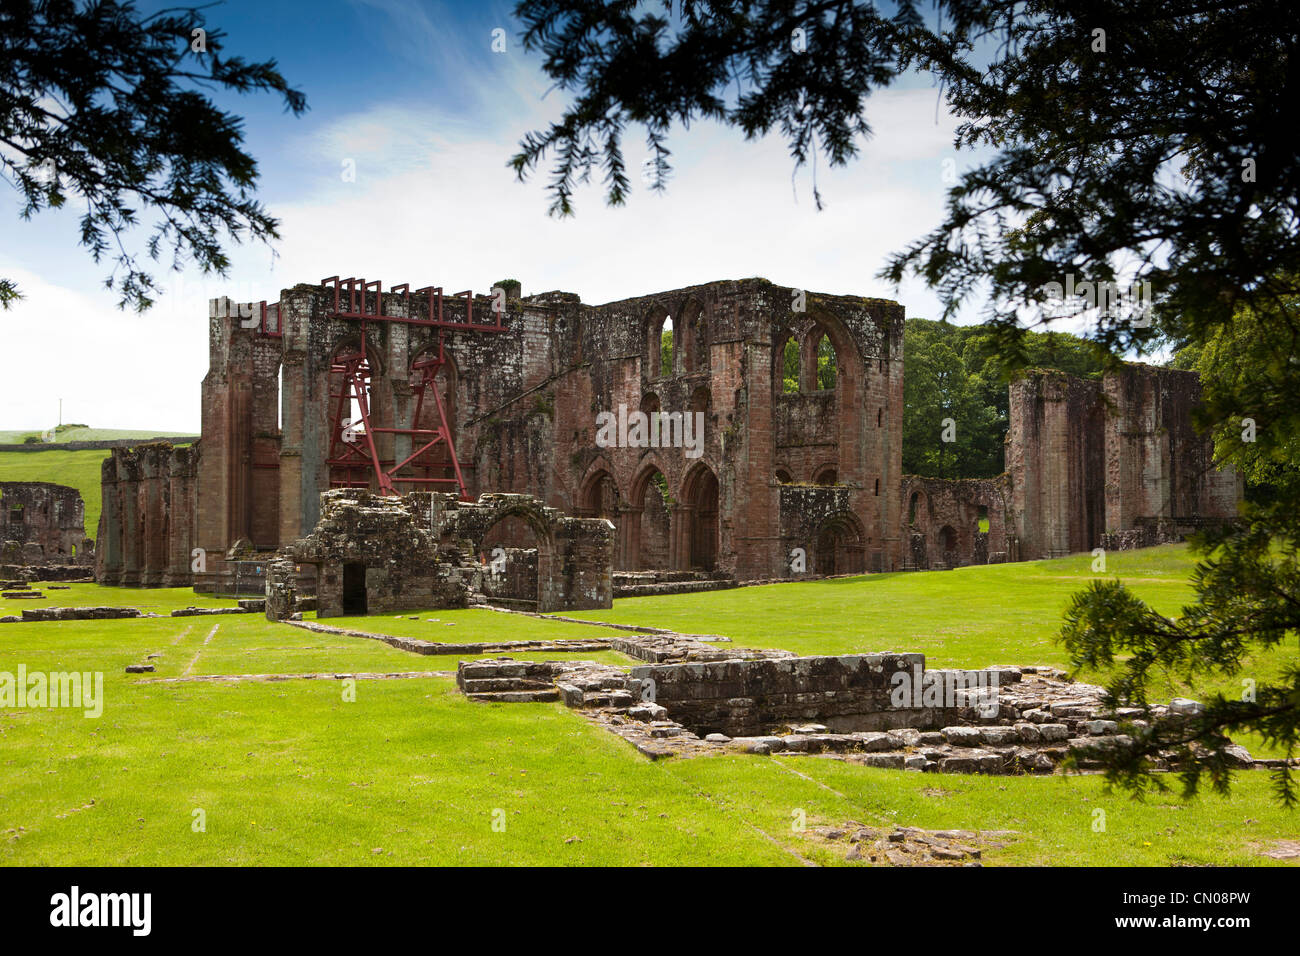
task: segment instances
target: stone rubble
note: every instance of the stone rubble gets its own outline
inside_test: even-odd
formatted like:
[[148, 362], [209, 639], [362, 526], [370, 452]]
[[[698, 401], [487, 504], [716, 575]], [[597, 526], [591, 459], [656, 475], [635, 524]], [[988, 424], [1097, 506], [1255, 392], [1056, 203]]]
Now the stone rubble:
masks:
[[[911, 727], [829, 733], [826, 724], [800, 720], [771, 725], [769, 734], [731, 735], [714, 731], [702, 734], [682, 720], [675, 702], [652, 696], [658, 688], [636, 667], [631, 673], [615, 666], [580, 660], [528, 662], [499, 658], [461, 663], [457, 672], [458, 687], [473, 700], [505, 702], [560, 701], [622, 738], [650, 759], [703, 756], [728, 752], [784, 756], [814, 756], [878, 768], [940, 773], [1051, 774], [1071, 758], [1079, 770], [1095, 769], [1106, 748], [1127, 745], [1145, 725], [1136, 708], [1106, 709], [1102, 687], [1070, 681], [1060, 670], [1046, 666], [1000, 667], [996, 714], [968, 704], [929, 712], [930, 717], [955, 715], [953, 722], [927, 729]], [[1240, 767], [1266, 766], [1270, 762], [1254, 760], [1242, 746], [1230, 745], [1228, 756]], [[785, 658], [733, 659], [730, 664], [753, 665]], [[1170, 769], [1168, 755], [1154, 763], [1157, 769]], [[1152, 716], [1161, 717], [1168, 708], [1155, 706]], [[742, 709], [751, 705], [738, 699], [731, 703]], [[795, 664], [819, 659], [799, 658]]]

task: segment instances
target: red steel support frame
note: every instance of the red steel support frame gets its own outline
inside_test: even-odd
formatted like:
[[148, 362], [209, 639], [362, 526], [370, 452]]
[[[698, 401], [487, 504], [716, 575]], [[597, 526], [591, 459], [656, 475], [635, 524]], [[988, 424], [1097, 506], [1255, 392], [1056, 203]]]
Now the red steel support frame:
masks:
[[[333, 283], [333, 305], [329, 317], [360, 320], [361, 349], [337, 357], [330, 373], [343, 375], [343, 387], [329, 398], [338, 400], [331, 424], [331, 444], [327, 464], [331, 470], [330, 487], [369, 487], [369, 478], [363, 472], [372, 469], [381, 495], [397, 495], [396, 484], [454, 484], [462, 501], [468, 496], [445, 407], [435, 381], [439, 371], [448, 364], [444, 338], [446, 331], [497, 333], [504, 331], [501, 312], [496, 310], [493, 324], [473, 322], [473, 296], [471, 290], [455, 294], [466, 299], [466, 321], [451, 321], [443, 319], [442, 287], [427, 287], [416, 291], [427, 294], [428, 316], [425, 320], [410, 317], [410, 284], [393, 285], [388, 294], [401, 294], [403, 316], [384, 315], [381, 282], [335, 276], [322, 280], [323, 287]], [[413, 387], [417, 399], [411, 428], [380, 427], [371, 425], [368, 392], [370, 368], [366, 353], [368, 321], [403, 324], [438, 329], [437, 356], [416, 362], [412, 370], [420, 372], [420, 379]], [[376, 433], [408, 435], [418, 448], [399, 463], [381, 461], [373, 439]], [[429, 469], [447, 465], [417, 461], [441, 443], [445, 444], [453, 477], [430, 477]], [[348, 421], [349, 403], [355, 400], [364, 430], [364, 447], [345, 437], [348, 428], [358, 423]], [[433, 428], [418, 428], [427, 392], [432, 391], [438, 424]], [[425, 477], [398, 476], [400, 470], [410, 465], [424, 466]], [[366, 311], [366, 296], [374, 293], [374, 312]], [[333, 477], [335, 468], [345, 472], [342, 478]], [[340, 301], [344, 286], [347, 290], [347, 303]], [[362, 469], [362, 476], [355, 475], [354, 469]]]

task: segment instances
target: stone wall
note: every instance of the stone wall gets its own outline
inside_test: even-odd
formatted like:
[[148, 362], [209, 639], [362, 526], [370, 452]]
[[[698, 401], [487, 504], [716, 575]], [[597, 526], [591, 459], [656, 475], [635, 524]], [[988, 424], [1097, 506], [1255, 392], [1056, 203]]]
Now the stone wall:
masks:
[[[1086, 381], [1059, 372], [1034, 370], [1010, 385], [1010, 427], [1007, 442], [1007, 468], [1012, 486], [1011, 507], [1022, 560], [1091, 550], [1109, 540], [1111, 544], [1179, 540], [1188, 530], [1234, 519], [1244, 486], [1232, 467], [1216, 468], [1211, 439], [1194, 428], [1193, 411], [1201, 396], [1196, 373], [1132, 363], [1106, 373], [1100, 382]], [[1114, 536], [1142, 528], [1148, 529], [1136, 535]]]
[[948, 706], [894, 706], [895, 675], [901, 671], [919, 680], [924, 671], [924, 655], [915, 653], [870, 654], [652, 665], [632, 668], [631, 677], [653, 681], [652, 690], [642, 695], [667, 710], [669, 716], [701, 736], [717, 732], [731, 737], [760, 735], [788, 721], [816, 721], [835, 731], [879, 731], [905, 727], [931, 729], [958, 722], [958, 705]]
[[[1092, 549], [1106, 531], [1132, 530], [1139, 519], [1222, 520], [1232, 516], [1242, 486], [1234, 474], [1213, 468], [1207, 443], [1191, 430], [1190, 410], [1199, 395], [1193, 375], [1132, 365], [1099, 383], [1048, 371], [1032, 371], [1011, 384], [1006, 479], [998, 486], [919, 484], [902, 476], [903, 307], [892, 301], [817, 293], [750, 279], [715, 282], [593, 306], [564, 291], [506, 299], [499, 332], [441, 331], [447, 361], [437, 382], [470, 502], [485, 494], [524, 494], [563, 514], [610, 521], [614, 568], [698, 573], [752, 580], [1048, 557]], [[432, 427], [430, 404], [417, 408], [414, 369], [439, 351], [439, 329], [395, 320], [426, 315], [429, 293], [366, 292], [357, 298], [371, 319], [340, 318], [331, 287], [301, 284], [285, 289], [251, 328], [234, 313], [209, 317], [209, 370], [202, 384], [203, 436], [189, 460], [165, 462], [137, 449], [117, 452], [103, 476], [111, 554], [101, 562], [105, 583], [187, 583], [210, 590], [233, 577], [233, 556], [265, 560], [317, 527], [322, 492], [353, 485], [380, 490], [370, 468], [346, 468], [333, 420], [343, 385], [335, 359], [363, 347], [370, 367], [369, 398], [375, 452], [385, 467], [398, 467], [398, 490], [439, 486], [408, 462], [416, 447], [403, 429]], [[699, 446], [599, 440], [602, 413], [624, 422], [641, 413], [703, 420]], [[452, 325], [492, 315], [492, 298], [447, 295], [440, 315]], [[908, 514], [913, 493], [926, 500], [920, 526]], [[833, 357], [833, 383], [819, 375], [819, 353]], [[673, 346], [664, 365], [661, 334], [671, 320]], [[990, 531], [972, 530], [980, 507], [988, 511]], [[538, 553], [539, 588], [547, 589], [546, 553]], [[787, 392], [787, 355], [799, 370]], [[577, 599], [547, 593], [541, 603]]]
[[1155, 535], [1155, 524], [1162, 522], [1169, 528], [1235, 519], [1243, 484], [1233, 469], [1214, 467], [1212, 440], [1195, 430], [1192, 411], [1202, 398], [1199, 378], [1195, 372], [1131, 364], [1105, 378], [1104, 390], [1108, 405], [1105, 484], [1106, 530], [1121, 531], [1149, 526], [1148, 538]]
[[[890, 568], [902, 564], [894, 488], [901, 459], [902, 306], [885, 300], [818, 294], [751, 279], [710, 283], [593, 307], [572, 293], [552, 292], [507, 300], [501, 334], [444, 331], [448, 364], [440, 387], [471, 500], [485, 493], [526, 493], [570, 515], [607, 518], [615, 525], [615, 564], [619, 569], [718, 570], [742, 578], [789, 576], [776, 472], [798, 482], [822, 481], [847, 489], [846, 509], [872, 565]], [[188, 544], [210, 556], [196, 586], [230, 573], [223, 556], [239, 541], [268, 554], [314, 528], [322, 491], [371, 477], [364, 471], [349, 474], [327, 461], [338, 449], [330, 430], [331, 400], [342, 384], [330, 373], [335, 355], [361, 345], [360, 321], [335, 316], [331, 288], [301, 284], [285, 290], [268, 308], [267, 325], [248, 328], [235, 314], [209, 317], [209, 371], [204, 380], [199, 493], [206, 505]], [[411, 367], [437, 350], [437, 330], [396, 322], [370, 321], [366, 327], [372, 420], [377, 428], [428, 427], [428, 406], [416, 424]], [[596, 416], [621, 409], [704, 417], [699, 448], [601, 446]], [[365, 294], [365, 309], [397, 317], [425, 313], [426, 295]], [[781, 352], [788, 340], [801, 352], [802, 390], [788, 395], [781, 390]], [[401, 463], [413, 450], [410, 436], [376, 431], [373, 437], [381, 460]], [[817, 388], [816, 349], [824, 339], [835, 358], [835, 387]], [[465, 321], [471, 302], [446, 295], [441, 304], [447, 321]], [[659, 333], [671, 319], [675, 345], [668, 367], [660, 365]], [[491, 299], [477, 296], [471, 303], [477, 320], [490, 313]]]
[[[901, 487], [900, 506], [910, 535], [909, 566], [916, 569], [937, 569], [1017, 560], [1018, 543], [1010, 526], [1011, 480], [1005, 474], [994, 479], [949, 480], [905, 476]], [[980, 530], [982, 520], [988, 524], [985, 530]]]
[[[370, 614], [429, 608], [460, 607], [467, 605], [472, 573], [460, 564], [438, 559], [438, 540], [430, 526], [427, 495], [403, 499], [377, 497], [362, 489], [339, 489], [321, 495], [321, 518], [312, 533], [292, 544], [286, 557], [297, 563], [316, 565], [317, 614], [321, 618], [351, 614]], [[293, 605], [284, 592], [294, 591], [283, 559], [271, 563], [267, 586], [267, 616], [277, 615]]]
[[[571, 518], [527, 495], [485, 495], [474, 503], [460, 501], [453, 495], [417, 491], [402, 497], [382, 497], [363, 489], [335, 489], [321, 495], [321, 518], [312, 533], [298, 540], [268, 566], [266, 615], [279, 620], [294, 612], [299, 565], [315, 565], [318, 617], [465, 606], [475, 601], [497, 599], [504, 604], [543, 612], [612, 607], [612, 527], [607, 520]], [[535, 536], [533, 547], [502, 547], [499, 557], [483, 544], [495, 527], [511, 518], [521, 518]]]
[[205, 566], [209, 557], [218, 561], [222, 555], [195, 555], [193, 551], [199, 506], [197, 481], [198, 445], [175, 447], [166, 441], [113, 450], [101, 467], [102, 502], [96, 554], [96, 580], [101, 584], [137, 587], [190, 585], [203, 577], [193, 569]]
[[88, 565], [94, 562], [94, 545], [86, 536], [84, 526], [84, 503], [76, 488], [45, 482], [0, 482], [0, 565]]
[[1094, 548], [1104, 530], [1104, 412], [1101, 383], [1049, 370], [1034, 370], [1010, 384], [1010, 411], [1006, 468], [1011, 477], [1011, 506], [1014, 517], [1014, 535], [1019, 539], [1022, 559], [1055, 557]]

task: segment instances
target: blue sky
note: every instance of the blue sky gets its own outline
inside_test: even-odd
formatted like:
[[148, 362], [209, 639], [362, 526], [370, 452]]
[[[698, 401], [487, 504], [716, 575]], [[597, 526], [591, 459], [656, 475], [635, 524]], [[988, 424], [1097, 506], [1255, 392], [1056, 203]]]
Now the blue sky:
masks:
[[[285, 76], [308, 96], [309, 113], [295, 119], [271, 96], [223, 97], [221, 104], [245, 117], [246, 146], [260, 162], [260, 198], [283, 223], [275, 257], [262, 244], [236, 248], [228, 280], [158, 271], [166, 293], [148, 315], [123, 314], [102, 284], [107, 271], [77, 246], [76, 210], [18, 221], [13, 190], [0, 194], [0, 275], [16, 279], [28, 298], [1, 316], [8, 355], [0, 429], [49, 427], [63, 398], [64, 419], [104, 427], [198, 430], [200, 382], [207, 369], [207, 299], [225, 293], [238, 300], [275, 299], [280, 288], [336, 274], [484, 292], [501, 277], [519, 278], [526, 294], [561, 288], [596, 303], [713, 280], [754, 276], [812, 290], [898, 298], [911, 316], [937, 316], [937, 300], [917, 283], [895, 290], [874, 277], [887, 256], [937, 223], [944, 199], [944, 160], [972, 164], [952, 149], [953, 122], [927, 78], [917, 77], [867, 101], [875, 134], [849, 168], [830, 170], [822, 159], [817, 179], [828, 208], [815, 211], [809, 169], [797, 172], [780, 137], [747, 143], [736, 131], [704, 123], [671, 137], [675, 173], [666, 196], [651, 194], [634, 178], [635, 193], [623, 209], [606, 208], [598, 184], [579, 195], [576, 219], [547, 217], [546, 171], [521, 185], [506, 166], [522, 135], [557, 116], [564, 102], [519, 44], [512, 3], [422, 3], [411, 0], [344, 0], [316, 3], [257, 3], [233, 0], [207, 10], [208, 23], [226, 31], [226, 51], [254, 60], [275, 58]], [[624, 144], [634, 171], [645, 154], [636, 130]], [[492, 52], [492, 30], [507, 32], [506, 52]], [[344, 181], [344, 163], [355, 165], [355, 181]]]

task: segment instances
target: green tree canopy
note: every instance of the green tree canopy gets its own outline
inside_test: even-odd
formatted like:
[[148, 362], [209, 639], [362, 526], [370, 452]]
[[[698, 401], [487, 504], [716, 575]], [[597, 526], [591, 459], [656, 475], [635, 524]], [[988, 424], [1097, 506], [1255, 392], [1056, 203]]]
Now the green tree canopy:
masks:
[[[21, 218], [70, 203], [80, 210], [80, 241], [97, 263], [107, 258], [114, 266], [105, 284], [119, 293], [119, 305], [143, 310], [152, 305], [156, 282], [126, 238], [147, 208], [158, 217], [143, 249], [150, 261], [167, 255], [173, 268], [190, 259], [203, 271], [225, 275], [230, 263], [222, 240], [276, 239], [278, 224], [253, 197], [258, 175], [256, 162], [243, 148], [242, 120], [215, 105], [207, 90], [279, 93], [288, 111], [299, 115], [307, 109], [304, 94], [290, 87], [272, 61], [254, 62], [223, 55], [225, 34], [208, 26], [202, 10], [174, 8], [146, 16], [120, 0], [15, 0], [0, 6], [0, 173], [22, 194]], [[8, 307], [21, 295], [12, 281], [0, 278], [0, 305]]]
[[[525, 135], [511, 164], [521, 179], [551, 159], [551, 212], [571, 214], [575, 189], [599, 168], [610, 204], [623, 203], [630, 187], [621, 141], [629, 125], [644, 129], [653, 189], [667, 186], [670, 128], [706, 118], [734, 126], [750, 139], [779, 130], [797, 167], [823, 152], [832, 166], [849, 163], [869, 131], [869, 95], [914, 68], [933, 74], [959, 121], [956, 146], [987, 148], [993, 156], [961, 174], [934, 229], [891, 257], [880, 274], [895, 283], [915, 274], [936, 291], [948, 318], [969, 301], [983, 302], [985, 342], [1004, 371], [1032, 363], [1025, 325], [1081, 315], [1110, 362], [1165, 341], [1212, 352], [1204, 421], [1226, 429], [1228, 418], [1254, 417], [1271, 429], [1271, 451], [1234, 449], [1221, 433], [1220, 453], [1248, 468], [1295, 461], [1297, 302], [1300, 267], [1300, 156], [1294, 124], [1283, 119], [1300, 92], [1300, 7], [1289, 0], [1225, 0], [1171, 4], [1152, 0], [936, 0], [936, 17], [923, 19], [914, 0], [883, 6], [850, 0], [729, 0], [607, 4], [580, 0], [524, 0], [517, 7], [527, 48], [542, 52], [544, 72], [573, 97], [556, 123]], [[1208, 539], [1194, 582], [1199, 597], [1177, 620], [1157, 615], [1112, 583], [1094, 585], [1073, 604], [1063, 633], [1075, 664], [1110, 666], [1128, 658], [1113, 689], [1118, 699], [1145, 703], [1149, 667], [1166, 662], [1233, 675], [1254, 650], [1300, 635], [1300, 583], [1295, 574], [1300, 486], [1280, 480], [1275, 503], [1247, 507], [1242, 523]], [[1110, 758], [1111, 778], [1138, 787], [1150, 782], [1151, 755], [1167, 740], [1182, 748], [1178, 766], [1190, 790], [1207, 770], [1218, 787], [1228, 785], [1224, 730], [1255, 730], [1294, 751], [1300, 719], [1300, 673], [1290, 670], [1260, 686], [1255, 701], [1216, 702], [1196, 719], [1157, 722]], [[1059, 302], [1058, 290], [1083, 282], [1123, 289], [1132, 277], [1146, 282], [1139, 306], [1157, 305], [1158, 322], [1096, 298]], [[958, 360], [937, 346], [921, 367], [941, 401], [962, 402]], [[1280, 347], [1281, 353], [1236, 377], [1223, 371], [1230, 354], [1254, 361]], [[1258, 335], [1263, 317], [1279, 326], [1280, 341]], [[1290, 776], [1278, 777], [1283, 798], [1294, 799]]]

